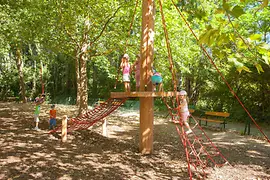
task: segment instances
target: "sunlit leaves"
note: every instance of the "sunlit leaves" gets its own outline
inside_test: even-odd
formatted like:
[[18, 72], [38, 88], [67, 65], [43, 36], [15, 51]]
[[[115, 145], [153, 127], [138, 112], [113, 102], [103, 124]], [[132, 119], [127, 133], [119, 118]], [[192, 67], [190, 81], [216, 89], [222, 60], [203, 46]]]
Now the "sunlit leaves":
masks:
[[264, 59], [266, 64], [269, 65], [270, 65], [270, 52], [268, 56], [265, 55], [261, 57], [263, 58], [261, 59]]
[[251, 72], [249, 68], [244, 65], [245, 64], [241, 62], [237, 59], [239, 58], [232, 57], [227, 59], [229, 60], [228, 61], [231, 63], [233, 63], [239, 73], [241, 73], [243, 70], [247, 72]]
[[252, 34], [249, 38], [254, 41], [255, 40], [261, 40], [262, 39], [262, 35], [260, 34]]
[[208, 27], [208, 29], [202, 34], [201, 35], [199, 38], [199, 44], [206, 44], [210, 46], [214, 43], [217, 37], [219, 37], [220, 33], [221, 32], [217, 29], [211, 28], [213, 27]]
[[229, 11], [229, 15], [230, 14], [236, 18], [240, 17], [241, 15], [245, 13], [243, 9], [239, 6], [237, 6], [239, 5], [235, 6], [232, 8], [233, 9]]
[[259, 74], [262, 72], [264, 72], [264, 71], [261, 65], [257, 63], [256, 65], [255, 63], [255, 66]]

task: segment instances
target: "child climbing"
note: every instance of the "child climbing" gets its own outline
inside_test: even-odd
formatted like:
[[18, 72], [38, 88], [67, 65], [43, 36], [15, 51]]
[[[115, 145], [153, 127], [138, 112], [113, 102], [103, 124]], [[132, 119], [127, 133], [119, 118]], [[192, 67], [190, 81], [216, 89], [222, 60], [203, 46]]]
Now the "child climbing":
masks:
[[140, 87], [140, 65], [141, 67], [140, 61], [141, 63], [140, 59], [140, 55], [138, 53], [136, 56], [136, 60], [134, 64], [133, 63], [133, 68], [131, 69], [135, 69], [135, 73], [136, 87], [136, 91], [139, 91]]
[[151, 78], [151, 79], [153, 86], [153, 90], [156, 91], [156, 86], [158, 86], [158, 90], [159, 92], [163, 91], [162, 77], [161, 74], [154, 69], [153, 70], [153, 74]]
[[36, 97], [35, 100], [35, 107], [34, 118], [35, 126], [34, 130], [40, 131], [38, 130], [40, 130], [38, 126], [39, 124], [39, 116], [40, 112], [41, 104], [44, 103], [45, 99], [45, 94], [41, 94], [43, 95], [40, 95], [40, 97]]
[[49, 113], [50, 113], [49, 128], [50, 129], [54, 129], [56, 126], [56, 113], [55, 106], [54, 103], [51, 107], [51, 109]]
[[128, 54], [124, 54], [122, 58], [121, 64], [120, 67], [122, 68], [123, 72], [123, 80], [125, 88], [125, 92], [130, 92], [130, 67], [129, 58]]
[[188, 131], [186, 131], [186, 134], [188, 134], [192, 133], [192, 131], [190, 127], [188, 121], [187, 123], [188, 119], [188, 118], [190, 114], [189, 115], [188, 103], [187, 96], [187, 92], [183, 90], [181, 90], [179, 94], [179, 101], [180, 101], [179, 105], [176, 109], [178, 113], [180, 116], [180, 121], [184, 123], [183, 124], [187, 127]]

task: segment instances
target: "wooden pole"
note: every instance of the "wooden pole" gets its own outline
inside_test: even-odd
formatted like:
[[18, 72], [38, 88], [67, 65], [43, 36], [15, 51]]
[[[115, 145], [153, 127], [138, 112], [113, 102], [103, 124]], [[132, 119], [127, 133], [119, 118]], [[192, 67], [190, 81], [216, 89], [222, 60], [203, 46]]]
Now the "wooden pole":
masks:
[[66, 142], [67, 140], [67, 119], [68, 119], [67, 115], [64, 115], [62, 121], [62, 132], [61, 136], [62, 138], [62, 142]]
[[[153, 58], [154, 46], [154, 0], [143, 0], [142, 5], [142, 25], [141, 48], [141, 65], [140, 76], [140, 91], [152, 91], [151, 75]], [[153, 97], [140, 97], [140, 134], [139, 149], [142, 154], [151, 154], [153, 151], [153, 121], [154, 117], [153, 112]]]
[[107, 137], [107, 121], [105, 117], [102, 122], [102, 134], [103, 136]]

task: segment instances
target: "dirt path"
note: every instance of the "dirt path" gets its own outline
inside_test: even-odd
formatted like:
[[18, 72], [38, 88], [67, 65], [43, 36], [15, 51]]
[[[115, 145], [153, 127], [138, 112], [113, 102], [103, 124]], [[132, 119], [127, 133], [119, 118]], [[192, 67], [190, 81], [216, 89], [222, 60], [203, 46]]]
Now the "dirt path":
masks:
[[[79, 179], [93, 179], [97, 180], [102, 179], [137, 179], [174, 179], [189, 179], [186, 164], [184, 152], [174, 125], [163, 118], [156, 117], [154, 128], [154, 154], [147, 156], [143, 156], [138, 153], [138, 145], [139, 119], [137, 111], [118, 111], [109, 116], [108, 121], [108, 138], [101, 135], [101, 126], [94, 126], [92, 130], [74, 132], [68, 136], [68, 143], [62, 144], [59, 138], [47, 134], [48, 123], [47, 125], [49, 105], [42, 106], [41, 122], [41, 132], [31, 130], [33, 123], [33, 105], [29, 104], [26, 105], [13, 103], [0, 103], [0, 179]], [[245, 179], [249, 180], [258, 179], [270, 179], [270, 144], [263, 141], [241, 136], [235, 133], [205, 130], [206, 132], [228, 160], [233, 167], [227, 166], [211, 169], [210, 173], [207, 179], [218, 180], [234, 180]], [[58, 117], [67, 114], [70, 116], [74, 115], [76, 111], [75, 106], [65, 106], [57, 105]]]

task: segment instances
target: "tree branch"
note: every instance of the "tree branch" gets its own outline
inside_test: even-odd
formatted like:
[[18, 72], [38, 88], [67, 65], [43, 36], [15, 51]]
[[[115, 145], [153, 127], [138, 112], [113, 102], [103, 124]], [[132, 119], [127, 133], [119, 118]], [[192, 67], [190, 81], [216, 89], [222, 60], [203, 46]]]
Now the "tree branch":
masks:
[[110, 21], [110, 20], [114, 18], [116, 14], [119, 10], [121, 7], [120, 5], [113, 14], [106, 22], [103, 27], [100, 33], [98, 33], [100, 34], [96, 36], [92, 42], [90, 42], [89, 46], [90, 44], [90, 46], [94, 43], [101, 37], [105, 30]]

